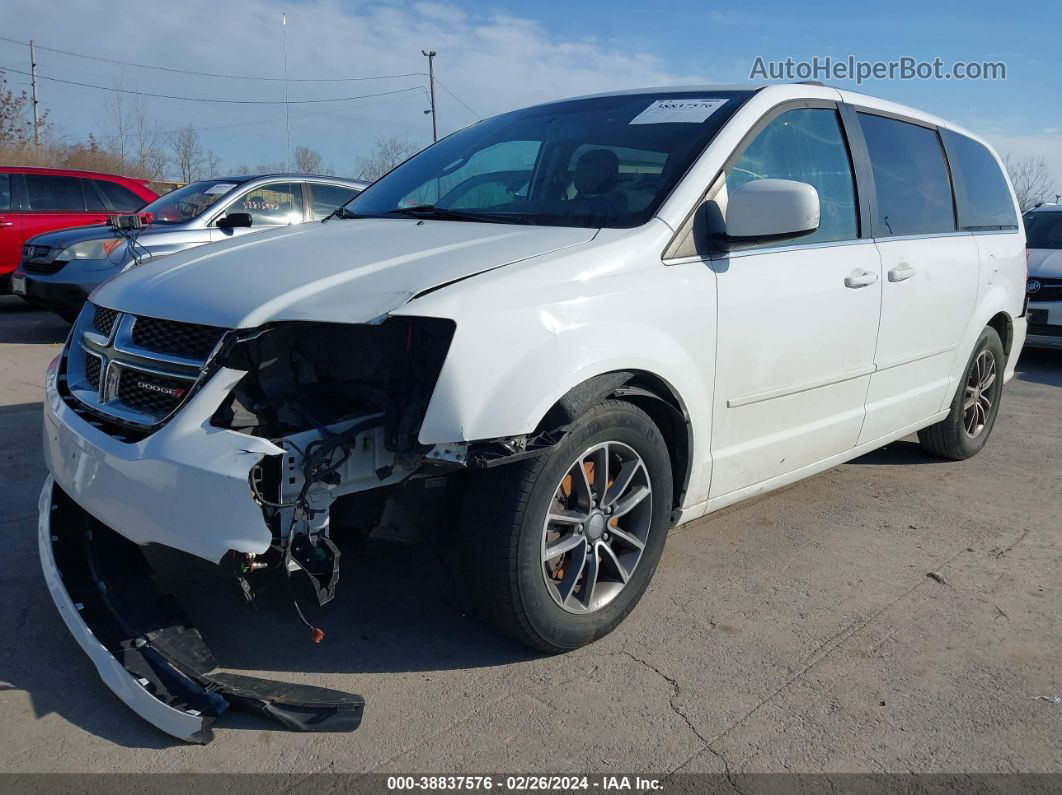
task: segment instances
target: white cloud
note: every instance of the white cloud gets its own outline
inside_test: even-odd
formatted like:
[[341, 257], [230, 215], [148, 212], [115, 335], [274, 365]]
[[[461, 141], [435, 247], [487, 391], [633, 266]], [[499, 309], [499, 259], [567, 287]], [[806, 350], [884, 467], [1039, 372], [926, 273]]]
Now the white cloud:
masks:
[[1051, 128], [1040, 131], [1031, 131], [1022, 135], [989, 129], [980, 131], [981, 136], [990, 143], [1001, 156], [1009, 155], [1017, 159], [1029, 157], [1044, 158], [1054, 180], [1054, 190], [1062, 194], [1062, 130]]
[[[5, 0], [0, 11], [0, 27], [10, 38], [36, 39], [39, 44], [127, 61], [218, 73], [282, 76], [283, 70], [281, 12], [288, 12], [288, 70], [291, 77], [337, 77], [425, 72], [427, 65], [419, 50], [435, 48], [438, 80], [483, 116], [541, 101], [610, 89], [707, 81], [702, 76], [673, 74], [656, 55], [594, 40], [564, 35], [530, 19], [492, 12], [487, 6], [474, 14], [437, 0], [383, 5], [317, 0], [294, 4], [267, 0], [192, 0], [138, 5], [136, 13], [101, 13], [96, 5], [67, 0], [41, 5], [38, 0]], [[422, 144], [431, 139], [425, 92], [417, 91], [347, 103], [291, 105], [292, 143], [316, 146], [339, 173], [346, 173], [375, 134], [396, 135]], [[203, 139], [230, 164], [284, 159], [283, 106], [206, 105], [152, 99], [150, 109], [166, 127], [214, 128], [256, 121], [246, 126], [202, 130]], [[38, 51], [40, 74], [106, 85], [187, 96], [252, 99], [281, 99], [283, 84], [188, 76], [117, 66]], [[79, 138], [96, 128], [103, 115], [104, 92], [41, 81], [42, 102], [67, 133]], [[425, 77], [324, 84], [291, 83], [291, 100], [360, 95], [427, 84]], [[443, 89], [438, 90], [440, 134], [463, 126], [476, 119]], [[0, 46], [0, 65], [26, 69], [25, 49], [6, 43]]]

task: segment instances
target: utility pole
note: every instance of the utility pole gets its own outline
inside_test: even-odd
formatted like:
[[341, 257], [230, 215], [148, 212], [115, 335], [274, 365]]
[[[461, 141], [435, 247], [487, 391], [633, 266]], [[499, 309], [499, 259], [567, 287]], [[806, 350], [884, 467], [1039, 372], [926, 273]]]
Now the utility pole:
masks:
[[31, 88], [32, 110], [35, 146], [40, 147], [40, 128], [38, 112], [37, 84], [34, 42], [31, 39], [29, 43], [31, 66]]
[[289, 82], [288, 81], [288, 53], [287, 46], [286, 13], [282, 13], [283, 40], [283, 53], [284, 87], [285, 121], [286, 143], [286, 153], [285, 168], [288, 172], [293, 171], [291, 159], [290, 113], [290, 107], [288, 99]]
[[430, 51], [422, 50], [422, 55], [428, 58], [429, 64], [429, 76], [430, 96], [432, 125], [433, 131], [433, 142], [438, 142], [437, 127], [436, 107], [435, 86], [433, 64], [433, 60], [437, 53], [435, 50]]

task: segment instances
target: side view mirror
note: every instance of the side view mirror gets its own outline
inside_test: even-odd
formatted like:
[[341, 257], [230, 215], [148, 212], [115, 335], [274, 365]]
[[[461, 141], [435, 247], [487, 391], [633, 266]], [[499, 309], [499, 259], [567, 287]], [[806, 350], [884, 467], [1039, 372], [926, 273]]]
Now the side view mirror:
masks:
[[216, 226], [220, 228], [250, 228], [252, 225], [252, 218], [249, 213], [241, 212], [229, 213], [217, 220]]
[[806, 235], [818, 229], [820, 222], [820, 201], [816, 188], [809, 184], [788, 179], [761, 179], [746, 183], [728, 195], [723, 243], [780, 241]]

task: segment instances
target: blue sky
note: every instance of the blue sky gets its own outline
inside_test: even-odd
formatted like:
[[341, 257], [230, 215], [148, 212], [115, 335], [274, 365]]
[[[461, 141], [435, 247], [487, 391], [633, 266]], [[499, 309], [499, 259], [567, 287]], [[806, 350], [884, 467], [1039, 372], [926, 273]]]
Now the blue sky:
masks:
[[[869, 81], [860, 90], [937, 113], [985, 135], [1004, 153], [1046, 156], [1062, 191], [1062, 56], [1059, 52], [1062, 3], [1009, 6], [988, 2], [796, 3], [767, 0], [754, 4], [682, 1], [634, 2], [483, 0], [473, 3], [438, 0], [398, 2], [235, 0], [183, 0], [182, 4], [141, 0], [137, 14], [100, 13], [96, 4], [68, 1], [6, 0], [0, 10], [0, 31], [7, 37], [106, 58], [207, 72], [277, 77], [283, 74], [281, 12], [287, 12], [289, 75], [299, 77], [396, 75], [426, 70], [420, 48], [438, 49], [437, 70], [445, 89], [439, 92], [439, 128], [444, 133], [484, 116], [533, 102], [612, 88], [694, 82], [746, 82], [754, 58], [805, 60], [817, 55], [888, 61], [904, 56], [945, 61], [1004, 61], [1009, 75], [1005, 81]], [[339, 83], [292, 83], [288, 93], [293, 101], [400, 92], [362, 99], [291, 106], [292, 143], [315, 146], [337, 173], [349, 173], [376, 135], [393, 135], [422, 145], [431, 139], [423, 76]], [[153, 98], [144, 103], [165, 131], [191, 123], [228, 167], [285, 159], [284, 107], [186, 102]], [[37, 58], [41, 75], [143, 91], [204, 98], [278, 100], [284, 95], [281, 83], [190, 76], [105, 63], [42, 50]], [[62, 135], [74, 139], [106, 126], [106, 92], [41, 80], [41, 95]], [[0, 66], [26, 69], [26, 48], [0, 41]], [[7, 76], [17, 89], [26, 78], [11, 73]]]

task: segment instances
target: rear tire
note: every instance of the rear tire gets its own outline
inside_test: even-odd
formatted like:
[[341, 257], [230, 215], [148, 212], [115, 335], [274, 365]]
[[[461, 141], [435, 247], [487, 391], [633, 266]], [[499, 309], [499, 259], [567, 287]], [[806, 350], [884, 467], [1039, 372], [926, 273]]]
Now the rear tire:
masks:
[[993, 428], [998, 413], [1006, 361], [1004, 350], [997, 331], [987, 326], [981, 333], [961, 380], [947, 418], [918, 432], [919, 443], [927, 451], [938, 456], [954, 460], [964, 460], [978, 453], [984, 446]]
[[480, 614], [496, 627], [535, 650], [555, 653], [576, 649], [609, 633], [633, 610], [648, 586], [659, 561], [670, 524], [673, 486], [669, 454], [660, 431], [644, 411], [624, 401], [606, 400], [576, 420], [562, 442], [545, 454], [494, 469], [471, 471], [463, 510], [462, 543], [466, 579]]

